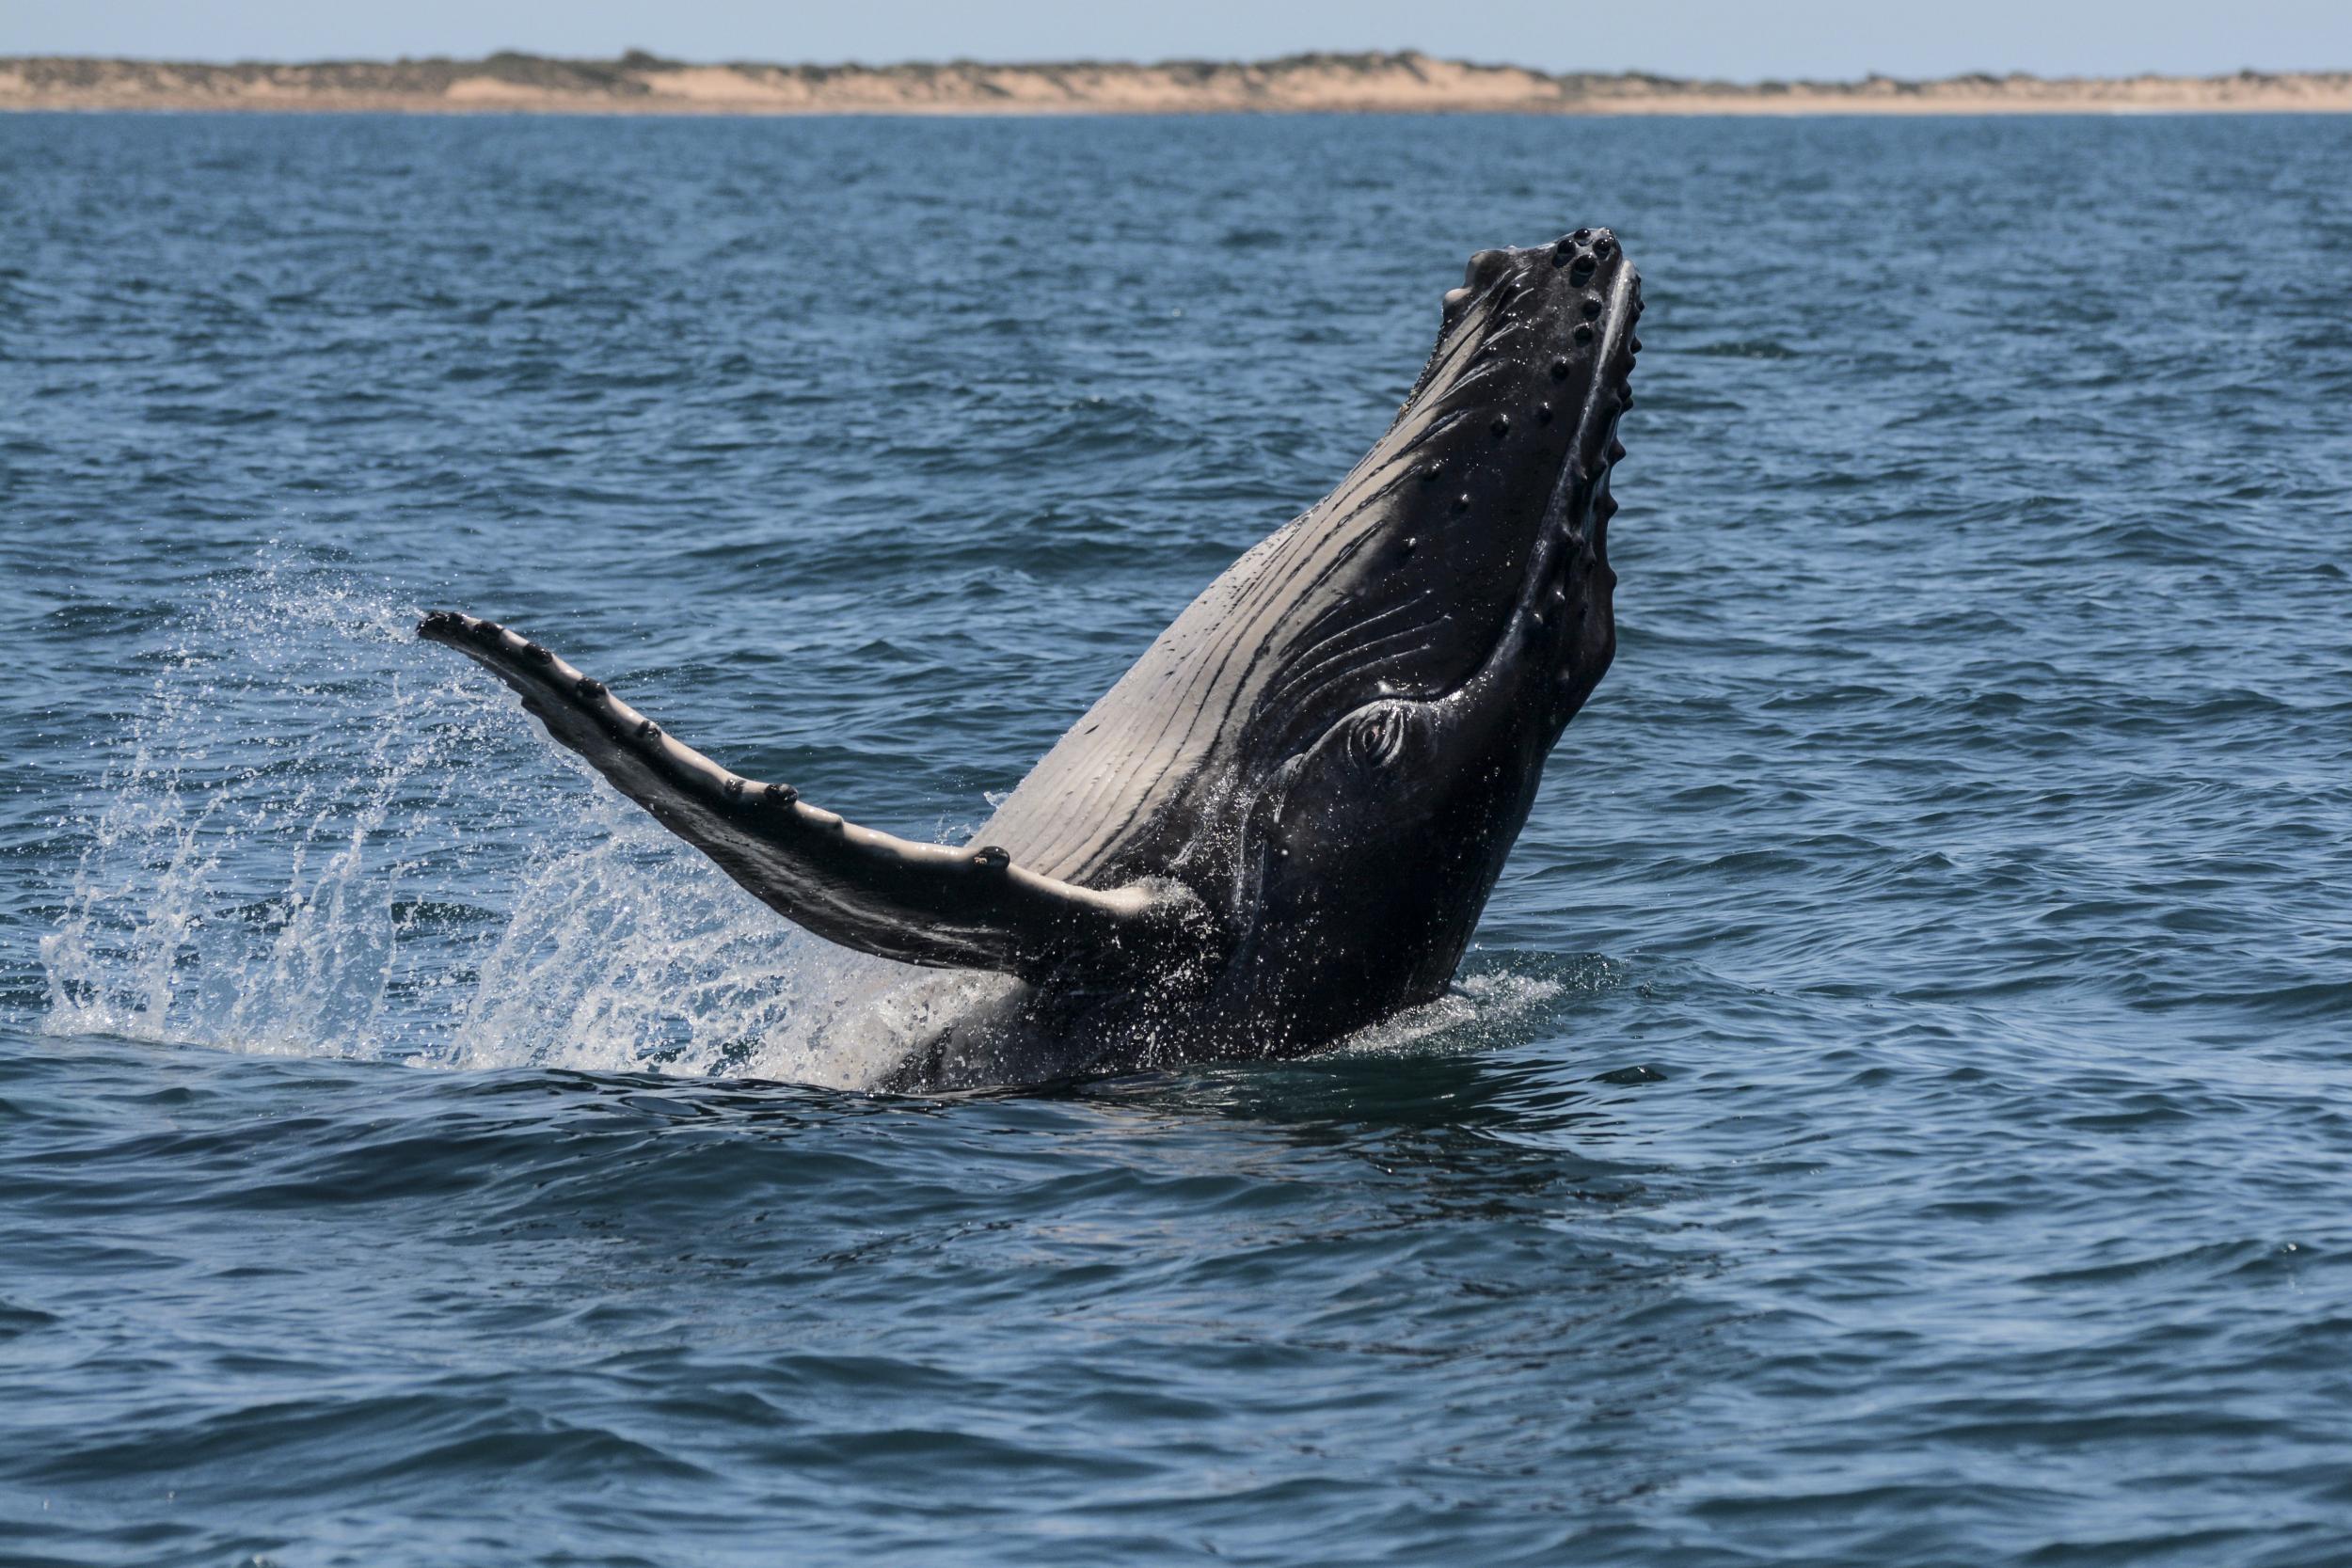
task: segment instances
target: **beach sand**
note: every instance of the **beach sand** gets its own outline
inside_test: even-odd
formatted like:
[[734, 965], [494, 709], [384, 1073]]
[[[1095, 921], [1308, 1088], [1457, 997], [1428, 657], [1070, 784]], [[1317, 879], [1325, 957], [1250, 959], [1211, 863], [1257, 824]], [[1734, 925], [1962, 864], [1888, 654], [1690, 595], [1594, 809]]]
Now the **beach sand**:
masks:
[[570, 60], [507, 53], [478, 60], [214, 64], [64, 57], [0, 57], [0, 110], [216, 110], [687, 114], [916, 114], [1398, 112], [1590, 114], [1892, 114], [2352, 112], [2352, 71], [2096, 78], [1969, 75], [1929, 81], [1724, 83], [1636, 74], [1565, 73], [1444, 60], [1409, 52], [1374, 55], [1307, 55], [1260, 62], [911, 64], [879, 67], [679, 63], [635, 52], [613, 61]]

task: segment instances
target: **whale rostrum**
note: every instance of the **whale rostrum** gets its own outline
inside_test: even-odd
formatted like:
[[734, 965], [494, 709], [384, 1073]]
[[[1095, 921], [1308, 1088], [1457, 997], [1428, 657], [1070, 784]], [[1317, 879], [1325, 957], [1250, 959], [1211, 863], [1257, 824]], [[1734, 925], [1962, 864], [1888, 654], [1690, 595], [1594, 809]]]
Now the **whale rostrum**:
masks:
[[1286, 1055], [1311, 1050], [1444, 991], [1534, 800], [1548, 754], [1614, 655], [1613, 582], [1605, 546], [1641, 307], [1639, 277], [1609, 230], [1587, 228], [1538, 247], [1480, 251], [1443, 302], [1437, 345], [1387, 433], [1324, 499], [1247, 553], [1201, 594], [1034, 768], [965, 847], [918, 843], [853, 824], [780, 784], [744, 779], [681, 743], [596, 680], [509, 628], [447, 610], [425, 616], [419, 634], [473, 657], [515, 689], [553, 736], [778, 913], [833, 942], [921, 969], [984, 972], [1000, 982], [946, 988], [910, 970], [892, 1006], [895, 1064], [874, 1086], [958, 1087], [1208, 1057]]

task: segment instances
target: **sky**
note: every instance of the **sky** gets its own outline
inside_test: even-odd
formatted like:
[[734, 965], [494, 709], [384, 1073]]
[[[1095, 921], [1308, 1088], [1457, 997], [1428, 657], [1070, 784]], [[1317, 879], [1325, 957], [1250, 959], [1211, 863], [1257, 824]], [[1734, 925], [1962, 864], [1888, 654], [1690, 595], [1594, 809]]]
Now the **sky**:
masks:
[[2102, 74], [2352, 69], [2352, 0], [407, 0], [377, 5], [285, 0], [0, 0], [0, 55], [69, 54], [210, 60], [474, 56], [504, 47], [561, 55], [610, 57], [631, 46], [683, 59], [888, 63], [905, 59], [1239, 58], [1312, 50], [1419, 49], [1435, 55], [1556, 70], [1628, 71], [1751, 80], [1773, 77], [1935, 76], [1972, 71]]

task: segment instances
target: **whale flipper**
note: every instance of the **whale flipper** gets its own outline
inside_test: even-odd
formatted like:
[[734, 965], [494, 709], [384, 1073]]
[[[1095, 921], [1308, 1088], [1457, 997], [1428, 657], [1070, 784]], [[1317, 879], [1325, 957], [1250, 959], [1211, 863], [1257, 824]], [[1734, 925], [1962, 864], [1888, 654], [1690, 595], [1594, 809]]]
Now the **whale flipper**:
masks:
[[854, 949], [917, 965], [996, 970], [1032, 980], [1099, 974], [1107, 977], [1169, 961], [1172, 949], [1200, 944], [1205, 916], [1196, 896], [1177, 884], [1148, 882], [1098, 891], [1026, 871], [999, 847], [960, 848], [910, 841], [861, 827], [800, 800], [791, 786], [745, 780], [665, 735], [658, 725], [548, 650], [491, 622], [437, 610], [421, 621], [418, 635], [472, 657], [515, 689], [555, 739], [584, 756], [615, 786], [772, 909], [818, 935]]

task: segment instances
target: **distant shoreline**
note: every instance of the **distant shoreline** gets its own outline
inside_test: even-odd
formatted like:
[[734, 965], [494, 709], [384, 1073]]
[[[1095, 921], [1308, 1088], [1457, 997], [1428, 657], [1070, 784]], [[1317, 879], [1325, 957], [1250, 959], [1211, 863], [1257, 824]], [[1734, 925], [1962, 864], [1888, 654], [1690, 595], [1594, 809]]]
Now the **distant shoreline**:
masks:
[[2103, 78], [1966, 75], [1922, 82], [1874, 76], [1856, 82], [1719, 82], [1631, 73], [1564, 73], [1443, 60], [1421, 54], [1304, 55], [1256, 62], [843, 65], [689, 64], [634, 52], [614, 60], [576, 60], [507, 53], [474, 60], [214, 64], [83, 57], [0, 57], [0, 111], [96, 110], [725, 115], [871, 114], [1500, 113], [1581, 115], [2352, 113], [2352, 71]]

